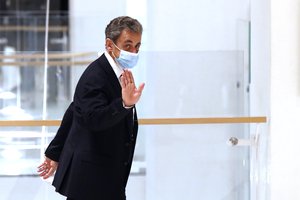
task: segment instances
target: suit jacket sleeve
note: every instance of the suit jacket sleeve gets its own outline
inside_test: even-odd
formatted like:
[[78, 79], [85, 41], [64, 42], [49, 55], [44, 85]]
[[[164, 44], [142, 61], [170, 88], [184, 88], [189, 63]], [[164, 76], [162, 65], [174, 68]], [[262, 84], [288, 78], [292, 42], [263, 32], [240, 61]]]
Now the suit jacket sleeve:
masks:
[[83, 120], [86, 125], [86, 127], [92, 131], [103, 131], [110, 128], [111, 127], [115, 126], [117, 124], [132, 112], [132, 108], [128, 109], [124, 108], [121, 97], [114, 99], [110, 102], [107, 99], [102, 91], [98, 91], [97, 97], [93, 98], [83, 97], [85, 103], [81, 105], [81, 109], [85, 111], [83, 113], [82, 111]]
[[108, 75], [100, 69], [97, 69], [101, 72], [96, 73], [94, 72], [85, 74], [81, 81], [79, 81], [79, 85], [75, 94], [74, 105], [74, 109], [75, 115], [79, 114], [78, 115], [82, 120], [85, 125], [85, 127], [92, 131], [103, 131], [112, 127], [116, 125], [127, 116], [132, 113], [132, 109], [128, 109], [124, 108], [122, 101], [121, 94], [121, 88], [119, 83], [113, 71]]
[[56, 135], [47, 148], [45, 152], [46, 157], [50, 158], [50, 159], [55, 161], [58, 162], [61, 153], [65, 142], [72, 124], [73, 118], [73, 103], [71, 103], [66, 111], [64, 115], [60, 126], [58, 130]]

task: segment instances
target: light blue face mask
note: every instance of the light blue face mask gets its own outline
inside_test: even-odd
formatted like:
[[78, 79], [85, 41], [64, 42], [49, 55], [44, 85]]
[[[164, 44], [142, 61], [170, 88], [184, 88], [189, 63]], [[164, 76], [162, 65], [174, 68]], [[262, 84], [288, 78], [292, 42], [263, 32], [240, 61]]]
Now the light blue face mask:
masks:
[[138, 53], [134, 53], [126, 51], [123, 50], [118, 47], [114, 44], [117, 49], [120, 50], [120, 54], [118, 58], [115, 58], [116, 62], [118, 62], [121, 66], [121, 67], [130, 69], [132, 68], [137, 64], [139, 56]]

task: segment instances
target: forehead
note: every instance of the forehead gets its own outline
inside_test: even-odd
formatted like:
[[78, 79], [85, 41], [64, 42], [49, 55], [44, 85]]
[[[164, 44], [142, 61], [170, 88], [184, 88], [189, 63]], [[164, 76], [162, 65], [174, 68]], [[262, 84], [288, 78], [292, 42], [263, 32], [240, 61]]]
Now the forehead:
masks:
[[141, 35], [142, 37], [141, 33], [139, 33], [133, 32], [127, 29], [124, 29], [121, 33], [118, 39], [117, 38], [117, 43], [131, 43], [136, 44], [141, 42]]

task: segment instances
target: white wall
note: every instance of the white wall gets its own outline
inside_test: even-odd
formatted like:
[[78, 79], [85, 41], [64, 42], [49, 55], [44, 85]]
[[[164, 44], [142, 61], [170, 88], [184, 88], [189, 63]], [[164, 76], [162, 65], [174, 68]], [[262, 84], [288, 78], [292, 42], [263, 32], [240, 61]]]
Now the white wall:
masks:
[[[118, 16], [126, 15], [126, 0], [112, 0], [108, 2], [101, 0], [70, 0], [69, 4], [70, 30], [70, 50], [75, 53], [82, 52], [104, 52], [105, 48], [105, 29], [110, 20]], [[71, 68], [72, 72], [71, 81], [72, 91], [74, 91], [78, 80], [80, 76], [84, 70], [86, 66], [85, 65], [80, 67], [79, 66]], [[79, 61], [87, 60], [91, 60], [95, 59], [97, 54], [91, 58], [80, 58]]]
[[110, 20], [118, 16], [125, 15], [126, 13], [126, 0], [111, 0], [108, 4], [106, 1], [86, 0], [70, 0], [70, 10], [69, 14], [70, 20], [70, 29], [71, 47], [71, 51], [79, 52], [90, 51], [96, 51], [104, 50], [105, 39], [105, 35], [104, 33], [106, 26]]
[[300, 117], [300, 0], [288, 0], [284, 1], [276, 0], [272, 0], [271, 3], [271, 105], [270, 132], [271, 144], [270, 183], [270, 192], [272, 200], [290, 199], [300, 199], [300, 193], [299, 189], [300, 181], [300, 160], [299, 162], [300, 147], [299, 143], [300, 139], [300, 125], [299, 121]]
[[[251, 73], [250, 96], [250, 116], [267, 116], [268, 120], [270, 119], [270, 59], [271, 55], [270, 40], [270, 0], [251, 0]], [[258, 175], [253, 183], [255, 194], [251, 196], [260, 200], [265, 200], [269, 198], [269, 184], [268, 180], [269, 172], [268, 164], [269, 164], [269, 125], [268, 123], [260, 126], [260, 136], [258, 164], [259, 171]], [[256, 131], [255, 125], [251, 125], [251, 133]]]
[[300, 151], [299, 142], [300, 123], [299, 125], [300, 113], [300, 26], [300, 1], [296, 0], [289, 0], [285, 1], [275, 0], [252, 0], [251, 18], [252, 24], [252, 84], [251, 113], [260, 115], [266, 113], [269, 121], [268, 126], [265, 130], [265, 133], [269, 139], [269, 151], [268, 168], [264, 169], [268, 172], [268, 188], [269, 199], [273, 200], [292, 199], [300, 199], [300, 193], [298, 188], [300, 183], [300, 172], [299, 174], [300, 163], [298, 159]]
[[251, 0], [251, 101], [251, 115], [259, 115], [263, 116], [269, 114], [270, 90], [270, 0]]
[[190, 0], [186, 1], [176, 0], [165, 0], [163, 1], [155, 0], [148, 2], [148, 29], [151, 30], [151, 35], [148, 35], [149, 41], [149, 50], [156, 50], [163, 51], [168, 50], [175, 51], [182, 50], [189, 51], [202, 50], [206, 51], [211, 50], [235, 50], [237, 47], [237, 25], [240, 20], [249, 20], [249, 0]]

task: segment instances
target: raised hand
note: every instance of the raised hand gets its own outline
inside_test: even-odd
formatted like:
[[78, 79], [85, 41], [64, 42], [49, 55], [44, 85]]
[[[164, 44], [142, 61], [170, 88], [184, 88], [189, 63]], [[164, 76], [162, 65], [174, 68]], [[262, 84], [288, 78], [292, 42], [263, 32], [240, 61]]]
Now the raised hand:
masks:
[[145, 85], [143, 82], [137, 89], [136, 87], [133, 76], [131, 71], [125, 69], [121, 77], [122, 96], [123, 101], [124, 105], [129, 107], [135, 105], [138, 101], [140, 98]]
[[46, 179], [53, 175], [57, 168], [58, 164], [58, 162], [56, 162], [46, 157], [44, 162], [39, 166], [38, 165], [38, 170], [39, 176], [40, 176], [44, 179]]

